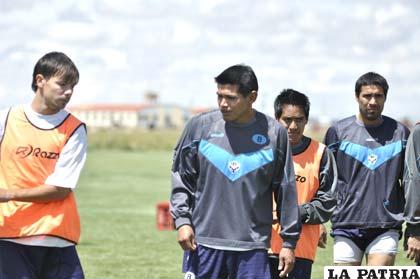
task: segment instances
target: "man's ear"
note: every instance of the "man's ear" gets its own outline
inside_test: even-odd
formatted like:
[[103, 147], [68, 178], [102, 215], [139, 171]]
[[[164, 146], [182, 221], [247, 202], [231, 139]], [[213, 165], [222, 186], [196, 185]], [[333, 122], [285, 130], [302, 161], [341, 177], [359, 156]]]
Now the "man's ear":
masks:
[[44, 84], [45, 84], [46, 80], [43, 75], [39, 74], [38, 73], [35, 77], [35, 80], [37, 88], [43, 88]]
[[255, 91], [252, 91], [248, 97], [249, 97], [249, 100], [251, 104], [255, 102], [257, 98], [258, 94], [257, 91], [253, 90]]

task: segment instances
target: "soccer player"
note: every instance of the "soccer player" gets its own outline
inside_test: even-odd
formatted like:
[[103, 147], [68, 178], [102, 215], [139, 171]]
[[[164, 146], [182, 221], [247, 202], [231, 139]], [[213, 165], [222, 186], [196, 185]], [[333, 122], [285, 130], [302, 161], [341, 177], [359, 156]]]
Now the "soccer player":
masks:
[[[326, 231], [321, 231], [321, 224], [327, 222], [330, 218], [336, 203], [333, 193], [337, 179], [337, 171], [333, 154], [325, 145], [304, 135], [304, 130], [309, 118], [310, 103], [306, 95], [292, 89], [284, 89], [276, 98], [274, 103], [275, 117], [287, 130], [292, 150], [300, 215], [300, 219], [302, 223], [302, 231], [296, 246], [295, 253], [296, 258], [294, 267], [287, 277], [291, 279], [310, 279], [312, 266], [316, 253], [317, 246], [325, 247]], [[273, 278], [279, 278], [279, 273], [277, 269], [279, 248], [282, 244], [282, 240], [278, 234], [280, 227], [274, 215], [270, 254], [270, 264]]]
[[388, 84], [385, 78], [375, 72], [369, 72], [359, 77], [355, 85], [355, 98], [359, 107], [358, 115], [348, 117], [333, 124], [327, 131], [325, 138], [325, 143], [334, 153], [336, 160], [338, 172], [337, 194], [338, 201], [331, 220], [333, 229], [332, 234], [334, 238], [334, 263], [338, 265], [360, 265], [365, 254], [367, 265], [393, 265], [397, 251], [402, 222], [402, 215], [404, 207], [404, 193], [400, 183], [402, 179], [405, 145], [410, 131], [404, 125], [382, 114], [388, 91]]
[[86, 157], [86, 129], [84, 124], [64, 109], [71, 97], [75, 86], [79, 79], [79, 73], [75, 65], [65, 54], [58, 52], [50, 52], [41, 57], [35, 65], [33, 73], [32, 88], [35, 94], [31, 104], [14, 106], [0, 113], [0, 257], [0, 277], [18, 279], [24, 278], [45, 279], [84, 278], [83, 271], [75, 247], [79, 240], [80, 232], [79, 217], [73, 192], [75, 188]]
[[272, 220], [272, 200], [274, 191], [279, 211], [282, 228], [283, 247], [280, 252], [280, 267], [284, 276], [293, 268], [295, 246], [300, 232], [300, 225], [292, 158], [286, 130], [274, 119], [257, 111], [252, 107], [257, 97], [258, 83], [254, 72], [251, 67], [244, 65], [235, 65], [228, 68], [215, 78], [217, 85], [217, 100], [219, 109], [196, 116], [189, 121], [175, 149], [172, 173], [171, 211], [178, 233], [178, 242], [185, 251], [183, 269], [186, 278], [271, 278], [267, 250], [270, 240]]
[[405, 197], [406, 201], [404, 213], [407, 224], [405, 233], [406, 237], [406, 247], [408, 251], [407, 256], [410, 260], [415, 260], [419, 266], [420, 264], [420, 123], [417, 123], [408, 139], [406, 150], [405, 159], [404, 177], [403, 181], [405, 190]]

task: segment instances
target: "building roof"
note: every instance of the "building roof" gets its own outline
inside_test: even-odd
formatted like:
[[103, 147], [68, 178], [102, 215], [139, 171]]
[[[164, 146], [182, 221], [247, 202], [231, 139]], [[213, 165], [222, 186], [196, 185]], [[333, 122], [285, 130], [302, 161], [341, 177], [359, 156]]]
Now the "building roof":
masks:
[[197, 114], [210, 111], [216, 109], [216, 107], [194, 107], [190, 109], [192, 114]]
[[138, 111], [155, 106], [156, 105], [138, 103], [140, 104], [93, 104], [73, 105], [68, 107], [68, 110], [73, 111]]

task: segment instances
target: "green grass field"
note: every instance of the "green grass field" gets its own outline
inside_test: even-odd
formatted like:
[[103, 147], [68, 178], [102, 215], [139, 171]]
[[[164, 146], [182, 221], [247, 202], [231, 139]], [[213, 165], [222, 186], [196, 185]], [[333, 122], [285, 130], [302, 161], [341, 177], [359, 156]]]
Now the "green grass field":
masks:
[[[99, 279], [116, 278], [132, 279], [145, 278], [183, 278], [181, 271], [182, 252], [176, 241], [176, 233], [172, 231], [157, 231], [155, 224], [155, 204], [160, 201], [168, 200], [170, 191], [170, 176], [171, 152], [165, 151], [148, 151], [144, 152], [101, 150], [91, 150], [88, 155], [88, 159], [77, 189], [78, 204], [82, 221], [82, 238], [78, 249], [85, 272], [87, 278]], [[328, 238], [328, 249], [318, 249], [317, 261], [314, 265], [313, 278], [323, 278], [323, 265], [332, 265], [332, 238]], [[400, 252], [396, 265], [412, 265], [405, 258], [405, 253]]]

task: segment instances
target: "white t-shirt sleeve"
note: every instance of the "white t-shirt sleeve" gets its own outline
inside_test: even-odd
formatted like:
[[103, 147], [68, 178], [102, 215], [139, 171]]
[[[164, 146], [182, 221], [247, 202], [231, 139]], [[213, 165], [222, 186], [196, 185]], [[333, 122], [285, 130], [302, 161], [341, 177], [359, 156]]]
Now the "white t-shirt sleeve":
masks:
[[69, 139], [65, 145], [56, 164], [54, 171], [50, 176], [46, 179], [45, 184], [62, 187], [74, 189], [75, 188], [86, 159], [87, 143], [87, 135], [86, 130], [84, 125], [80, 125]]

